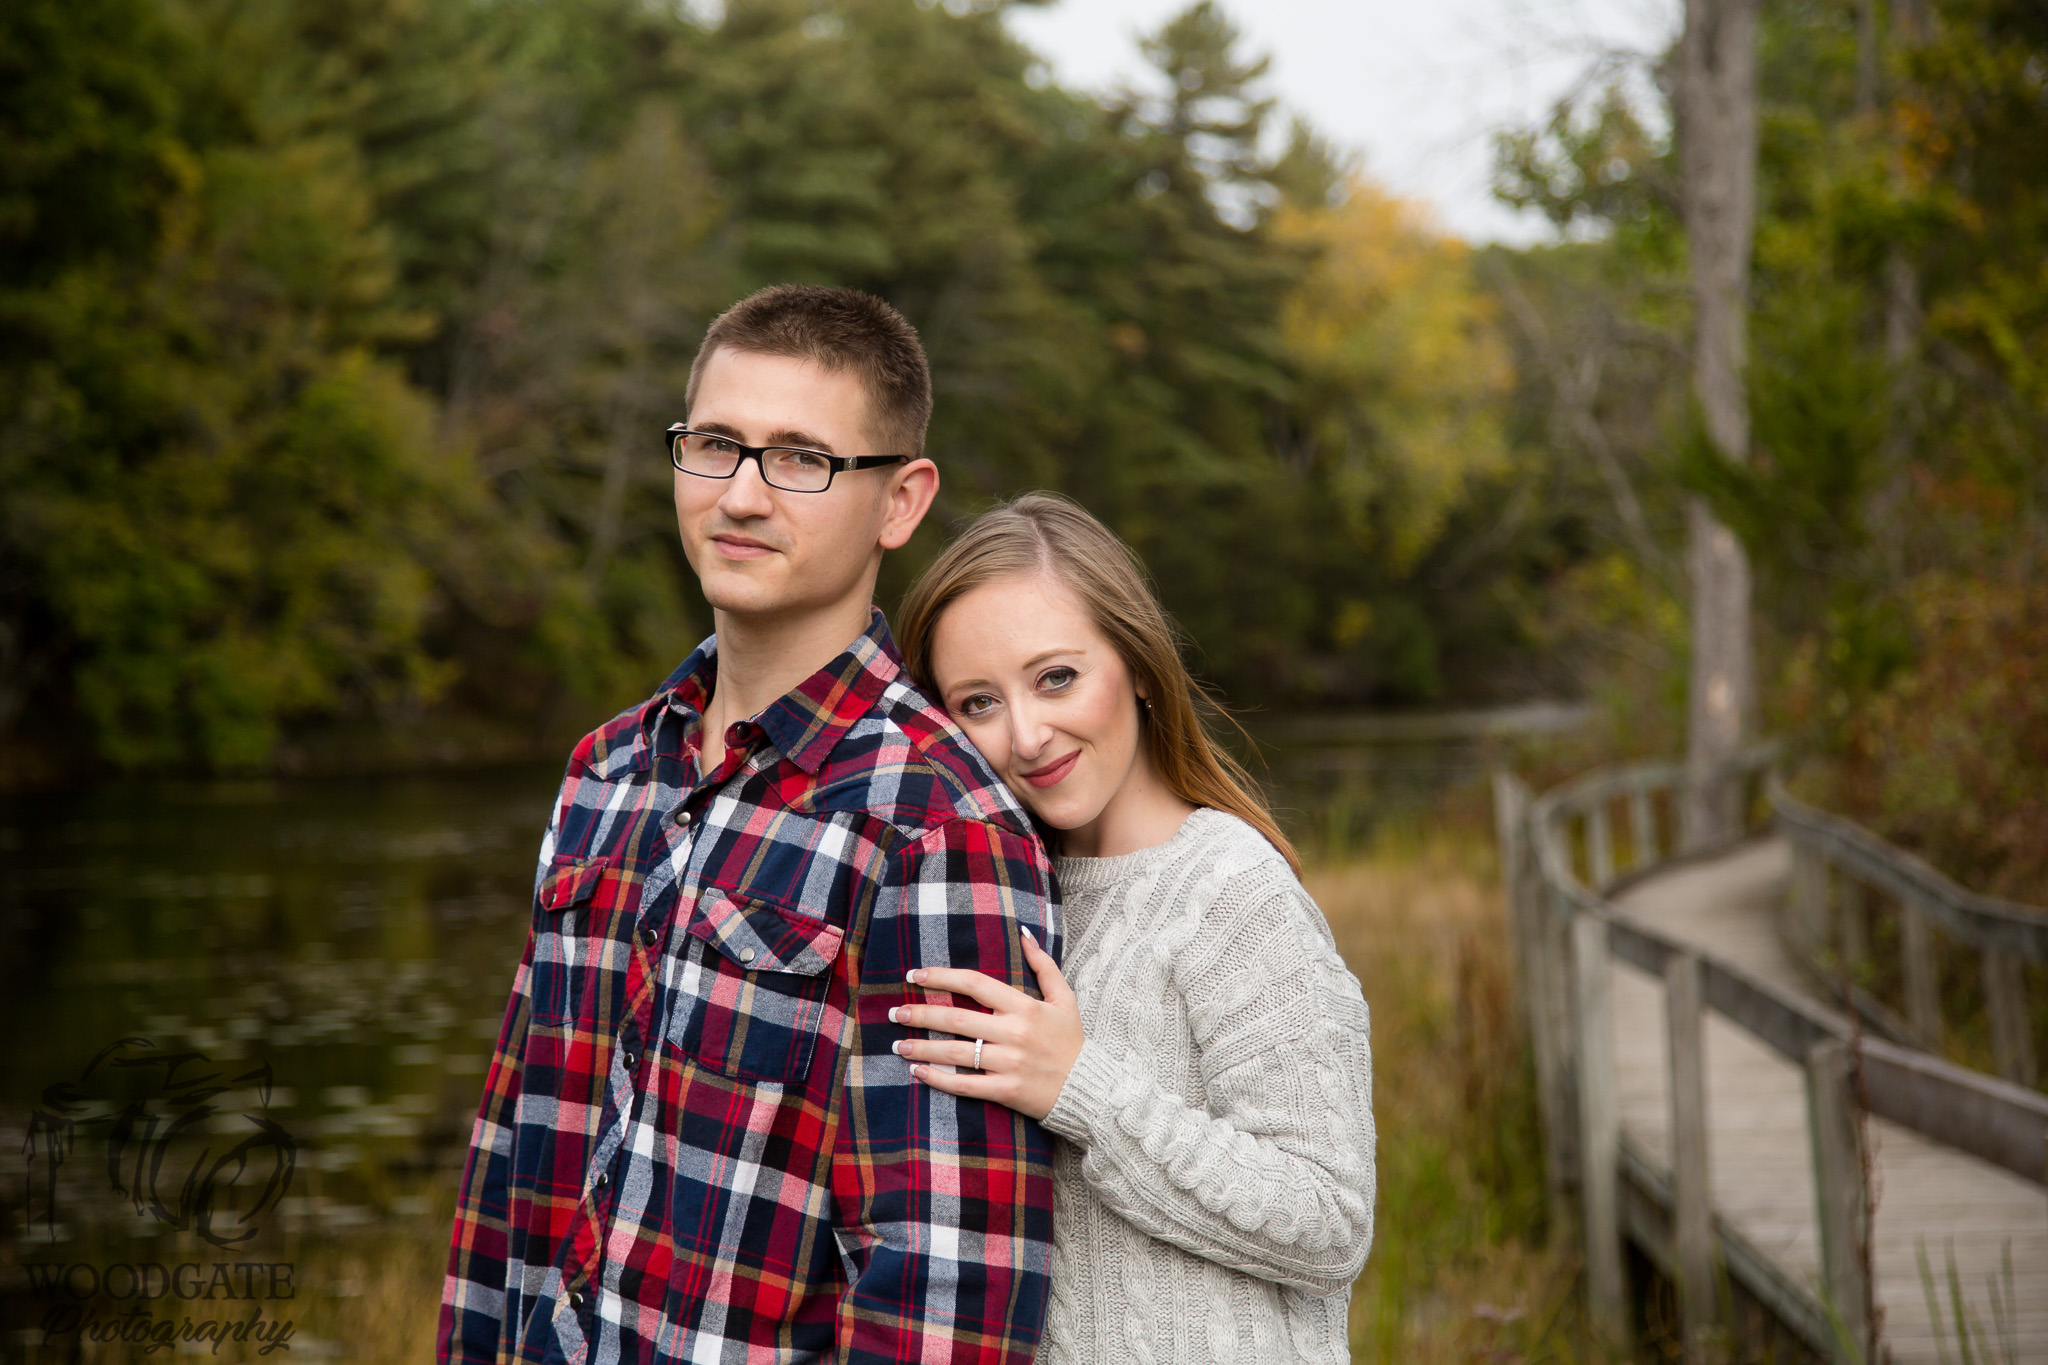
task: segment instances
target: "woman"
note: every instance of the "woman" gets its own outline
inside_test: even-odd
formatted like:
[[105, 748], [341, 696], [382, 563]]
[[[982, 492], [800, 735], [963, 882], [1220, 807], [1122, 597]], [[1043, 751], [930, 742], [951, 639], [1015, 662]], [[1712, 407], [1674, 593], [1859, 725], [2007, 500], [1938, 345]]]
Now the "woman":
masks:
[[923, 1003], [897, 1007], [895, 1022], [942, 1035], [897, 1044], [924, 1085], [998, 1102], [1042, 1121], [1057, 1137], [1055, 1251], [1043, 1359], [1058, 1362], [1348, 1361], [1348, 1295], [1371, 1243], [1375, 1173], [1367, 1007], [1319, 911], [1301, 887], [1294, 852], [1236, 764], [1206, 736], [1170, 624], [1126, 546], [1085, 511], [1059, 497], [1034, 493], [982, 516], [945, 550], [906, 596], [899, 637], [911, 673], [941, 702], [1050, 835], [1061, 887], [1068, 977], [1026, 932], [1024, 951], [1040, 982], [1043, 1001], [969, 970], [913, 972], [912, 983], [979, 1001], [993, 1013]]

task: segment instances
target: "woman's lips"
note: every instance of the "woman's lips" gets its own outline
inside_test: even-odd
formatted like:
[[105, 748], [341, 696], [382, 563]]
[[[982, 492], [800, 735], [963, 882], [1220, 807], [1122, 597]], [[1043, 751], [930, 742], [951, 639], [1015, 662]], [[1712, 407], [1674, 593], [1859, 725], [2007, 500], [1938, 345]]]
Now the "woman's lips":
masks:
[[1072, 769], [1080, 756], [1080, 751], [1077, 749], [1065, 757], [1039, 770], [1023, 774], [1024, 779], [1036, 788], [1047, 788], [1061, 781]]

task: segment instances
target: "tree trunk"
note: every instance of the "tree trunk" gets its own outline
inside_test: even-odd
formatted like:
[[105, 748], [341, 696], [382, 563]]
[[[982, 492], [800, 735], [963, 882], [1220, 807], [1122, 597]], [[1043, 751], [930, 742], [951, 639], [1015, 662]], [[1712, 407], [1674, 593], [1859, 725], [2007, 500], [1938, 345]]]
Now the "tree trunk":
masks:
[[1681, 809], [1682, 846], [1688, 851], [1708, 847], [1739, 835], [1742, 824], [1740, 785], [1728, 768], [1749, 735], [1755, 700], [1753, 649], [1750, 633], [1751, 574], [1745, 549], [1733, 532], [1716, 518], [1704, 500], [1694, 497], [1687, 501], [1687, 566], [1691, 587], [1691, 664], [1688, 693], [1687, 778]]
[[[1883, 269], [1881, 290], [1884, 351], [1891, 408], [1881, 451], [1882, 475], [1868, 511], [1869, 526], [1890, 583], [1895, 584], [1905, 577], [1905, 541], [1898, 524], [1908, 496], [1907, 465], [1919, 416], [1916, 363], [1921, 345], [1920, 273], [1913, 257], [1896, 241], [1889, 248]], [[1909, 50], [1924, 39], [1925, 15], [1919, 0], [1892, 0], [1892, 40], [1899, 52]], [[1894, 194], [1909, 194], [1904, 152], [1896, 127], [1883, 133], [1892, 140], [1890, 176]], [[1896, 103], [1901, 91], [1882, 92], [1873, 84], [1868, 108], [1859, 105], [1859, 112], [1876, 124], [1886, 95]], [[1873, 31], [1870, 43], [1875, 50], [1878, 35]]]
[[[1695, 390], [1708, 436], [1724, 459], [1748, 460], [1749, 414], [1744, 381], [1749, 275], [1756, 206], [1756, 41], [1758, 0], [1688, 0], [1679, 56], [1678, 111], [1683, 200], [1696, 313]], [[1697, 497], [1687, 504], [1692, 640], [1688, 706], [1687, 781], [1681, 821], [1684, 846], [1699, 848], [1737, 833], [1740, 817], [1737, 787], [1724, 774], [1749, 732], [1755, 705], [1749, 566], [1743, 546]]]
[[[1906, 377], [1918, 351], [1920, 327], [1920, 284], [1917, 266], [1901, 247], [1894, 243], [1887, 256], [1883, 281], [1885, 358], [1896, 390]], [[1877, 0], [1863, 0], [1870, 12], [1867, 35], [1859, 35], [1859, 48], [1868, 50], [1858, 65], [1870, 67], [1871, 74], [1867, 82], [1859, 77], [1858, 115], [1875, 124], [1885, 92], [1880, 90], [1877, 73], [1882, 58], [1875, 12]], [[1892, 0], [1893, 41], [1902, 52], [1923, 42], [1927, 20], [1920, 0]], [[1895, 129], [1885, 134], [1893, 140], [1890, 175], [1894, 193], [1907, 192], [1904, 148], [1898, 144], [1899, 134]], [[1908, 427], [1907, 412], [1897, 411], [1891, 426], [1891, 437], [1902, 439]]]

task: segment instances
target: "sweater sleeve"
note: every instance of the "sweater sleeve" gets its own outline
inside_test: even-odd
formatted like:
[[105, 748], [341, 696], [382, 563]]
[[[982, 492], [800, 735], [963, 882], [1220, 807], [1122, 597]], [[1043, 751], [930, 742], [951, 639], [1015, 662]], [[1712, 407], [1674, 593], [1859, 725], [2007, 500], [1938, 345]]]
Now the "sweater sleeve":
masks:
[[1117, 1055], [1094, 1038], [1087, 1041], [1044, 1125], [1083, 1149], [1082, 1176], [1106, 1205], [1144, 1232], [1225, 1267], [1309, 1292], [1335, 1293], [1350, 1285], [1362, 1269], [1372, 1238], [1375, 1173], [1368, 1011], [1358, 983], [1342, 962], [1321, 913], [1293, 879], [1261, 871], [1209, 886], [1207, 904], [1193, 908], [1174, 938], [1172, 975], [1196, 1042], [1207, 1105], [1193, 1106], [1163, 1084], [1141, 1055]]

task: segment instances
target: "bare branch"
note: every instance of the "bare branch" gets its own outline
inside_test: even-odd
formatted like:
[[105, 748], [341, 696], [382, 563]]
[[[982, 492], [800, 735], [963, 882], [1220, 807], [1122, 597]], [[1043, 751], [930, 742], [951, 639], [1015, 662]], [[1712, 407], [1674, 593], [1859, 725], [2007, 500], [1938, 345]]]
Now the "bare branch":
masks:
[[1495, 262], [1488, 263], [1510, 313], [1544, 366], [1555, 396], [1553, 417], [1592, 458], [1612, 498], [1617, 513], [1640, 559], [1670, 587], [1677, 583], [1677, 569], [1669, 553], [1656, 541], [1632, 484], [1593, 408], [1604, 368], [1605, 354], [1588, 351], [1574, 367], [1557, 343], [1545, 319], [1510, 272]]

